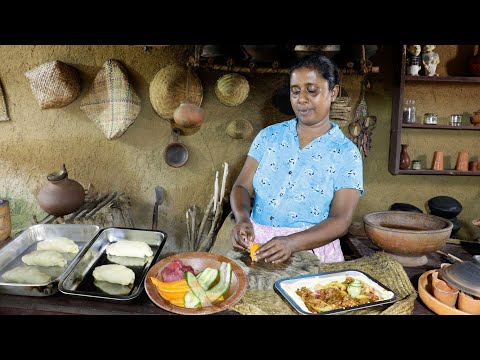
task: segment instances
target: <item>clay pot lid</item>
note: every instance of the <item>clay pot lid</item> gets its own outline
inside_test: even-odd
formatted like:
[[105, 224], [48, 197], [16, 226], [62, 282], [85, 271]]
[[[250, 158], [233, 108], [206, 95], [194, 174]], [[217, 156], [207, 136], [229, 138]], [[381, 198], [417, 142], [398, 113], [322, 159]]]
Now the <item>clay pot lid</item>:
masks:
[[437, 196], [428, 200], [428, 206], [432, 214], [435, 215], [447, 218], [452, 218], [456, 216], [463, 210], [463, 206], [460, 202], [453, 198], [448, 196]]
[[390, 206], [390, 210], [395, 211], [408, 211], [412, 212], [423, 213], [423, 211], [417, 207], [416, 207], [413, 205], [406, 203], [395, 203]]
[[468, 294], [475, 296], [480, 297], [480, 263], [476, 262], [468, 261], [459, 262], [443, 268], [439, 270], [441, 276], [446, 282]]

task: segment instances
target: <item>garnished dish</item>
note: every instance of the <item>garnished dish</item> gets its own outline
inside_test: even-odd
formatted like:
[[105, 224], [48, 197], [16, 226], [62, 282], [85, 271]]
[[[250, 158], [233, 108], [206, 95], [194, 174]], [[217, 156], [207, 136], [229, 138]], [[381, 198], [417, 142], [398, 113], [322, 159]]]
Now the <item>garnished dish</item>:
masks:
[[246, 291], [247, 281], [244, 271], [232, 260], [223, 256], [206, 252], [191, 252], [176, 254], [163, 259], [153, 266], [149, 271], [145, 279], [145, 288], [148, 296], [156, 305], [163, 309], [174, 313], [194, 315], [216, 313], [227, 309], [239, 301]]
[[317, 314], [327, 314], [338, 313], [391, 303], [396, 301], [396, 294], [387, 287], [363, 272], [355, 270], [347, 270], [316, 274], [312, 274], [288, 278], [279, 280], [275, 283], [275, 287], [280, 293], [299, 313], [308, 315]]
[[322, 312], [374, 302], [379, 300], [379, 296], [376, 294], [374, 289], [363, 282], [348, 275], [343, 282], [335, 281], [331, 282], [325, 285], [319, 284], [315, 284], [312, 289], [306, 287], [302, 287], [296, 290], [296, 294], [302, 299], [308, 309], [312, 312]]

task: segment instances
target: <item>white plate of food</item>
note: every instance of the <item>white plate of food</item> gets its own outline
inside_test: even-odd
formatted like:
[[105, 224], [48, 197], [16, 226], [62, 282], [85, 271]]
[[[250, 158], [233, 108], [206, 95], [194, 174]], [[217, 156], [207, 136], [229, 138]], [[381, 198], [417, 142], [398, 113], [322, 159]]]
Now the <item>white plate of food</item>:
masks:
[[311, 274], [281, 279], [275, 282], [275, 287], [280, 293], [293, 307], [297, 311], [301, 314], [308, 315], [321, 315], [339, 313], [392, 303], [397, 300], [396, 294], [390, 289], [362, 271], [354, 270], [346, 270], [316, 274]]

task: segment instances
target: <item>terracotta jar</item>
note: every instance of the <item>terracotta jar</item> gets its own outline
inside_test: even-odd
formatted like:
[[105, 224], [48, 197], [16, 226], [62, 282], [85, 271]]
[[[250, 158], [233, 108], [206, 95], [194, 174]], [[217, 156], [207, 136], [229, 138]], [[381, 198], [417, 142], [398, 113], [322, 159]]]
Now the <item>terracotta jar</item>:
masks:
[[400, 166], [399, 164], [400, 169], [405, 170], [409, 169], [410, 163], [410, 158], [407, 151], [408, 145], [406, 144], [401, 144], [400, 162]]
[[68, 173], [64, 163], [61, 171], [49, 174], [47, 178], [49, 181], [40, 191], [37, 196], [37, 200], [41, 208], [50, 215], [61, 216], [72, 213], [81, 207], [84, 202], [85, 196], [85, 191], [82, 185], [76, 181], [68, 178]]
[[476, 76], [480, 76], [480, 46], [477, 50], [477, 51], [476, 55], [472, 56], [468, 59], [468, 68], [471, 74]]
[[444, 170], [444, 156], [443, 151], [435, 151], [433, 156], [432, 165], [432, 170]]
[[0, 199], [0, 241], [3, 241], [9, 238], [11, 234], [11, 220], [10, 209], [8, 200]]
[[455, 169], [459, 171], [468, 171], [468, 161], [469, 155], [467, 151], [463, 151], [463, 150], [458, 153], [458, 155]]

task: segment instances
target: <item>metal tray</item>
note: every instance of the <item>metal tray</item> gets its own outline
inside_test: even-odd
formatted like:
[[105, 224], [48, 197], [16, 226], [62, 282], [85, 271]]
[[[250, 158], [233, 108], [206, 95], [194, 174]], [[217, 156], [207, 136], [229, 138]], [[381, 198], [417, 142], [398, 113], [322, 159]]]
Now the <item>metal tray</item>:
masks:
[[[15, 295], [32, 296], [49, 296], [58, 292], [58, 283], [65, 277], [69, 264], [73, 263], [77, 257], [81, 253], [81, 249], [98, 233], [100, 227], [96, 225], [74, 224], [40, 224], [31, 226], [24, 231], [10, 242], [0, 249], [0, 293]], [[44, 284], [27, 284], [4, 282], [2, 277], [4, 273], [16, 267], [26, 265], [21, 261], [22, 256], [36, 250], [37, 243], [46, 239], [58, 236], [66, 237], [71, 239], [79, 246], [79, 252], [76, 254], [63, 254], [67, 260], [67, 264], [58, 276], [55, 272], [55, 278], [49, 282]]]
[[[122, 302], [127, 303], [132, 301], [141, 294], [144, 288], [144, 279], [148, 271], [158, 258], [161, 252], [167, 238], [167, 234], [159, 230], [144, 230], [128, 228], [121, 228], [110, 227], [101, 230], [92, 241], [87, 244], [80, 253], [76, 260], [70, 265], [64, 278], [59, 284], [59, 290], [65, 294], [115, 302]], [[98, 266], [109, 264], [114, 264], [108, 258], [105, 250], [108, 245], [114, 242], [121, 241], [132, 241], [130, 240], [142, 241], [148, 244], [153, 251], [153, 255], [147, 258], [144, 264], [139, 266], [125, 265], [135, 272], [135, 279], [133, 285], [128, 289], [128, 293], [119, 295], [102, 291], [94, 284], [93, 271]], [[120, 285], [114, 286], [114, 291], [126, 289]], [[106, 283], [107, 287], [113, 284]]]
[[[355, 270], [346, 270], [342, 271], [337, 271], [318, 274], [311, 274], [281, 279], [275, 282], [275, 287], [286, 300], [301, 314], [308, 315], [323, 315], [341, 313], [395, 302], [397, 298], [395, 293], [387, 287], [371, 277], [371, 276], [361, 271]], [[314, 284], [320, 284], [325, 285], [331, 282], [336, 281], [343, 282], [347, 276], [349, 276], [359, 280], [374, 289], [379, 296], [380, 300], [374, 302], [322, 312], [317, 313], [309, 311], [300, 297], [296, 294], [296, 290], [301, 287], [313, 288]]]

